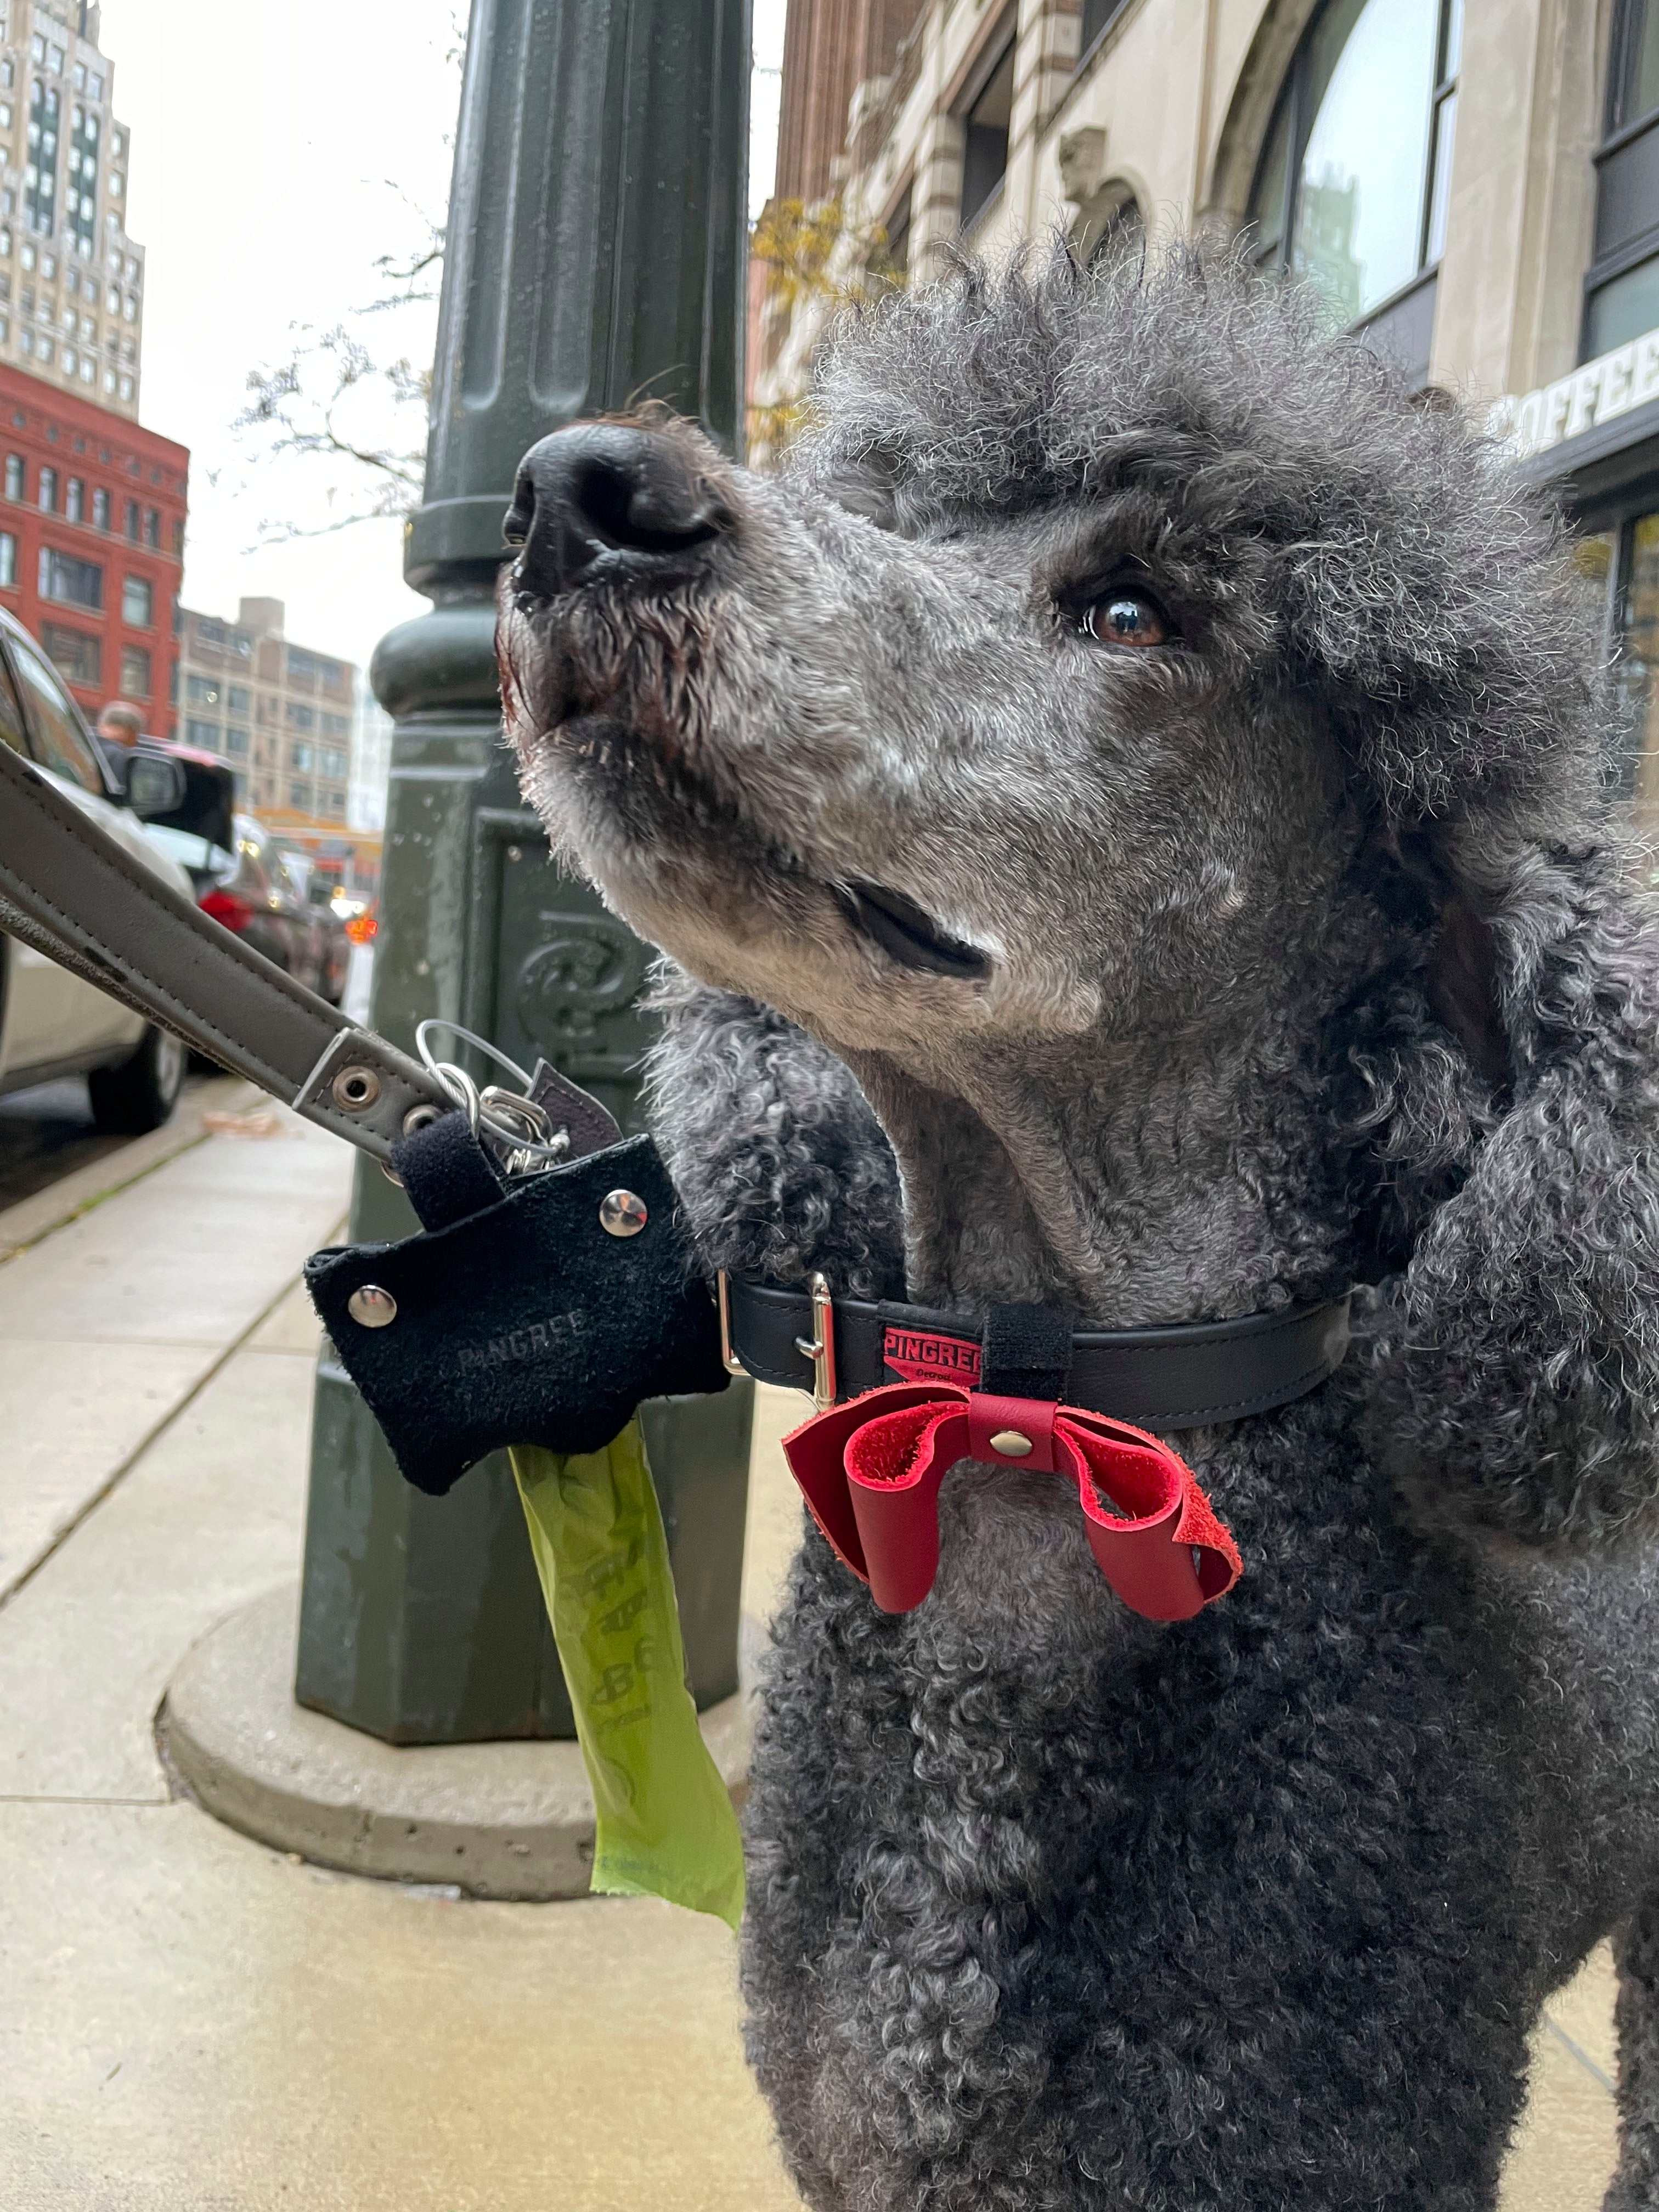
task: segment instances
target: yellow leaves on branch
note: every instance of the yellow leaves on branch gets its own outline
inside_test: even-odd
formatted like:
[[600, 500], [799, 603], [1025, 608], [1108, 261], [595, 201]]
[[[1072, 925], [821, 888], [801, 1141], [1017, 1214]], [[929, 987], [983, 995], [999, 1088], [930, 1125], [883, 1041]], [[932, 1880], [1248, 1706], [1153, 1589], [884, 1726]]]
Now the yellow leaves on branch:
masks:
[[[849, 223], [841, 194], [810, 204], [798, 198], [770, 200], [751, 233], [751, 255], [764, 269], [764, 313], [773, 331], [787, 330], [805, 308], [821, 327], [842, 310], [857, 307], [905, 281], [891, 257], [886, 231], [878, 222], [862, 226]], [[805, 391], [770, 402], [751, 404], [748, 412], [750, 454], [762, 465], [777, 458], [802, 427], [810, 410]]]

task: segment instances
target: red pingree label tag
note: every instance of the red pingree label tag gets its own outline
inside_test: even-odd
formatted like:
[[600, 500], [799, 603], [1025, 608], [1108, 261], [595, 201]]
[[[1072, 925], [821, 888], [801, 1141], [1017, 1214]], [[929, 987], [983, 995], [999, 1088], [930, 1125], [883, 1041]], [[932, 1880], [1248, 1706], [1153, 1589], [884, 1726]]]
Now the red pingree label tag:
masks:
[[977, 1385], [981, 1371], [981, 1347], [975, 1343], [944, 1335], [889, 1326], [884, 1334], [884, 1358], [887, 1367], [909, 1382], [946, 1382], [972, 1388]]

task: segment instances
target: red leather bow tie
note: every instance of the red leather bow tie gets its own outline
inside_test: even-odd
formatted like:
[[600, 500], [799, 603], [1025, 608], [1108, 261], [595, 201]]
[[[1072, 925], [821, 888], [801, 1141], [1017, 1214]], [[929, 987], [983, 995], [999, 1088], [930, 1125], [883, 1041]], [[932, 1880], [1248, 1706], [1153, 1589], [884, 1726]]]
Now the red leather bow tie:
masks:
[[1232, 1588], [1243, 1569], [1237, 1548], [1182, 1459], [1149, 1434], [1089, 1410], [927, 1382], [882, 1387], [817, 1415], [784, 1438], [784, 1452], [817, 1525], [843, 1564], [868, 1583], [876, 1603], [887, 1613], [905, 1613], [919, 1605], [933, 1584], [939, 1557], [937, 1497], [945, 1471], [963, 1459], [1066, 1474], [1076, 1481], [1091, 1547], [1112, 1589], [1133, 1609], [1153, 1620], [1185, 1620]]

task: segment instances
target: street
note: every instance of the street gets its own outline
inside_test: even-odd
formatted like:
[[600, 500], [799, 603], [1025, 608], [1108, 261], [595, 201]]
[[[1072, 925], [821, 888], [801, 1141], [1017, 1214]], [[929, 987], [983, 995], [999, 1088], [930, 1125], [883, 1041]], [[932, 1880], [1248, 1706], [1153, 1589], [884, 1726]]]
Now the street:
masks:
[[[102, 1161], [112, 1161], [112, 1173], [119, 1174], [114, 1157], [139, 1139], [101, 1134], [94, 1127], [82, 1079], [71, 1078], [35, 1086], [0, 1099], [0, 1209], [9, 1207], [46, 1189], [70, 1175]], [[191, 1108], [212, 1078], [202, 1073], [187, 1077], [179, 1110], [189, 1121]]]

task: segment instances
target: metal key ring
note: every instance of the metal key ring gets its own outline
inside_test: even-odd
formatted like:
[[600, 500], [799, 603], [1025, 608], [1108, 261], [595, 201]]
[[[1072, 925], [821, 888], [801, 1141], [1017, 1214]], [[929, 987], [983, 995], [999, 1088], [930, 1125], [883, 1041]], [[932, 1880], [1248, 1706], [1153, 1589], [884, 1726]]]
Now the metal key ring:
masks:
[[435, 1061], [428, 1059], [425, 1061], [428, 1070], [453, 1099], [457, 1107], [466, 1113], [471, 1133], [477, 1139], [483, 1115], [479, 1088], [466, 1071], [454, 1063]]
[[532, 1087], [532, 1078], [506, 1054], [488, 1041], [460, 1025], [442, 1018], [428, 1018], [418, 1024], [416, 1033], [416, 1049], [428, 1070], [436, 1074], [439, 1067], [428, 1039], [428, 1031], [441, 1028], [469, 1044], [508, 1072], [517, 1081], [520, 1092], [527, 1094]]

